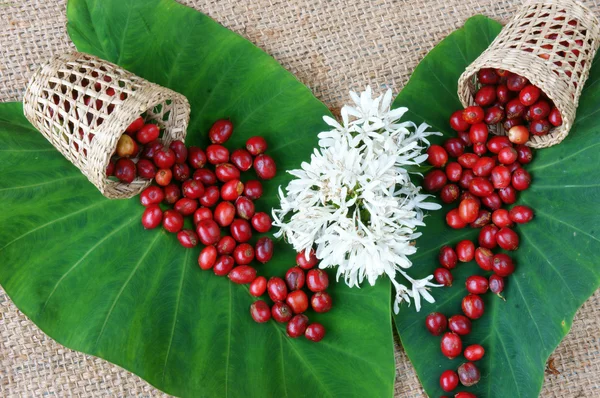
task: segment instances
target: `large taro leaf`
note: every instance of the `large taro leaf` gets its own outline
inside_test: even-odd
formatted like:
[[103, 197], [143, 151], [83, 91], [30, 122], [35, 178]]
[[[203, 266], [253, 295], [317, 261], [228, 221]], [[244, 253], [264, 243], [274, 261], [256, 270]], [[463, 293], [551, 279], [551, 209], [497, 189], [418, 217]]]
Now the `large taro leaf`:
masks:
[[[530, 190], [520, 194], [517, 203], [533, 207], [536, 215], [533, 221], [516, 229], [520, 237], [520, 248], [513, 254], [517, 267], [516, 272], [508, 278], [505, 292], [506, 302], [489, 293], [484, 298], [486, 309], [483, 317], [473, 322], [473, 332], [462, 340], [464, 344], [482, 344], [486, 350], [485, 357], [477, 364], [482, 373], [481, 381], [474, 387], [461, 389], [476, 393], [478, 397], [537, 397], [542, 385], [546, 360], [570, 329], [575, 312], [600, 285], [600, 268], [597, 254], [600, 250], [600, 189], [597, 168], [600, 163], [600, 114], [597, 109], [600, 98], [600, 62], [595, 61], [580, 102], [576, 122], [569, 136], [559, 145], [534, 152], [534, 161], [526, 168], [531, 172], [533, 180]], [[429, 53], [415, 71], [407, 85], [395, 101], [395, 106], [408, 106], [410, 118], [416, 121], [425, 121], [444, 134], [437, 143], [454, 134], [447, 124], [450, 114], [461, 106], [456, 94], [459, 75], [489, 44], [500, 30], [500, 23], [478, 16], [468, 20], [464, 27], [453, 33]], [[464, 285], [466, 278], [473, 274], [486, 275], [474, 262], [459, 265], [453, 272], [455, 282], [451, 288], [441, 288], [433, 290], [437, 303], [425, 305], [419, 314], [408, 308], [403, 308], [395, 319], [402, 343], [428, 394], [433, 397], [444, 395], [439, 385], [439, 376], [445, 369], [455, 369], [466, 360], [462, 356], [450, 361], [440, 353], [440, 337], [431, 336], [424, 327], [424, 319], [429, 312], [438, 311], [449, 316], [461, 313], [460, 301], [466, 294]], [[463, 239], [476, 239], [477, 232], [473, 230], [452, 230], [445, 225], [444, 215], [452, 206], [445, 207], [426, 219], [427, 226], [421, 229], [423, 236], [417, 243], [419, 251], [412, 259], [422, 276], [432, 273], [437, 266], [438, 249], [444, 244], [453, 245]]]
[[[160, 230], [145, 231], [140, 224], [141, 207], [138, 200], [107, 200], [24, 120], [21, 104], [0, 104], [0, 226], [0, 282], [19, 308], [50, 336], [71, 348], [101, 357], [136, 373], [167, 393], [189, 396], [391, 396], [395, 371], [388, 282], [357, 290], [332, 282], [333, 310], [326, 314], [308, 313], [311, 320], [323, 323], [329, 332], [321, 343], [287, 337], [283, 326], [272, 321], [266, 324], [254, 324], [248, 311], [252, 300], [247, 288], [197, 268], [198, 249], [183, 249], [172, 235]], [[187, 95], [192, 111], [187, 143], [206, 145], [206, 133], [213, 120], [230, 116], [236, 128], [230, 147], [239, 147], [250, 135], [263, 134], [271, 145], [269, 151], [278, 163], [279, 175], [265, 185], [265, 195], [256, 205], [266, 211], [277, 204], [276, 189], [291, 178], [283, 171], [298, 167], [302, 161], [308, 159], [328, 110], [302, 84], [258, 48], [200, 13], [169, 0], [71, 0], [68, 7], [69, 33], [79, 49], [118, 63], [138, 75]], [[272, 262], [258, 266], [260, 275], [282, 275], [294, 262], [294, 253], [288, 245], [278, 241]]]

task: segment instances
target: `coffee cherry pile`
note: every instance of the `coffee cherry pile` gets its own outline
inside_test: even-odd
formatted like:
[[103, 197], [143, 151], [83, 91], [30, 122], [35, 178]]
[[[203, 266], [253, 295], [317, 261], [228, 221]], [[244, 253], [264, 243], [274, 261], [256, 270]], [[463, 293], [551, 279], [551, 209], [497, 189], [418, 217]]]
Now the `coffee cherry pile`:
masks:
[[316, 342], [320, 341], [325, 335], [325, 327], [318, 323], [309, 324], [309, 318], [303, 313], [309, 309], [309, 300], [307, 294], [302, 288], [306, 287], [311, 295], [310, 305], [315, 312], [320, 313], [328, 312], [332, 306], [332, 298], [326, 291], [329, 284], [328, 274], [323, 270], [313, 268], [319, 263], [312, 249], [308, 254], [304, 252], [298, 253], [296, 257], [296, 265], [288, 270], [284, 279], [277, 277], [270, 278], [268, 282], [264, 277], [258, 277], [250, 285], [250, 293], [254, 296], [259, 297], [266, 291], [273, 302], [271, 307], [263, 299], [255, 302], [251, 305], [250, 312], [255, 321], [261, 323], [266, 322], [271, 318], [280, 323], [288, 323], [286, 328], [288, 336], [295, 338], [304, 334], [307, 339]]
[[477, 77], [481, 87], [475, 95], [475, 106], [469, 106], [465, 110], [455, 112], [450, 119], [451, 127], [458, 132], [461, 140], [473, 142], [473, 152], [480, 155], [486, 149], [481, 146], [481, 140], [476, 139], [488, 135], [488, 125], [502, 124], [511, 142], [518, 144], [525, 144], [531, 135], [543, 136], [548, 134], [551, 128], [562, 125], [562, 116], [551, 100], [537, 87], [533, 85], [525, 78], [505, 70], [484, 68], [479, 71]]
[[[461, 240], [455, 247], [443, 246], [439, 252], [438, 259], [441, 266], [434, 271], [434, 278], [440, 285], [451, 286], [453, 282], [452, 270], [460, 263], [475, 261], [488, 276], [474, 275], [467, 277], [466, 284], [467, 295], [462, 300], [462, 313], [448, 317], [436, 312], [427, 316], [425, 323], [428, 330], [432, 335], [441, 336], [441, 352], [450, 359], [456, 358], [462, 353], [467, 361], [455, 370], [446, 370], [440, 376], [440, 387], [447, 392], [454, 390], [458, 385], [469, 386], [477, 384], [481, 374], [474, 363], [484, 357], [485, 351], [481, 345], [476, 344], [463, 348], [462, 338], [471, 332], [472, 322], [484, 316], [484, 303], [481, 296], [489, 291], [499, 296], [504, 289], [505, 279], [515, 271], [514, 260], [507, 253], [493, 253], [498, 248], [508, 252], [516, 250], [519, 245], [519, 237], [513, 228], [518, 224], [525, 224], [533, 219], [533, 210], [527, 206], [515, 205], [510, 210], [502, 207], [516, 203], [518, 191], [527, 190], [532, 179], [523, 166], [531, 162], [533, 154], [530, 148], [520, 143], [516, 145], [510, 137], [502, 136], [489, 137], [486, 124], [471, 116], [484, 111], [478, 107], [469, 107], [463, 111], [458, 111], [451, 115], [450, 125], [458, 131], [459, 138], [450, 138], [441, 145], [431, 145], [428, 150], [428, 162], [435, 168], [425, 175], [423, 185], [427, 191], [439, 194], [444, 204], [458, 203], [457, 207], [447, 212], [446, 224], [455, 230], [467, 227], [480, 229], [477, 241]], [[454, 397], [475, 397], [472, 393], [461, 392]], [[479, 79], [488, 82], [497, 81], [485, 75]]]
[[[201, 270], [212, 270], [218, 276], [226, 276], [235, 284], [249, 284], [250, 294], [258, 298], [266, 292], [274, 303], [271, 307], [263, 300], [255, 301], [250, 308], [250, 314], [257, 323], [267, 322], [272, 316], [277, 322], [287, 323], [287, 334], [294, 338], [304, 335], [311, 341], [319, 341], [325, 336], [325, 328], [319, 323], [308, 324], [308, 318], [304, 313], [309, 307], [308, 295], [302, 289], [305, 285], [312, 294], [310, 304], [315, 312], [326, 312], [331, 309], [332, 299], [326, 291], [330, 280], [324, 270], [314, 269], [318, 262], [312, 250], [307, 257], [304, 253], [297, 255], [297, 266], [290, 269], [284, 279], [276, 277], [269, 279], [258, 275], [252, 262], [267, 263], [272, 258], [274, 245], [269, 237], [260, 237], [253, 246], [250, 242], [254, 232], [268, 233], [273, 223], [268, 213], [255, 211], [255, 201], [262, 197], [263, 189], [259, 180], [241, 181], [242, 173], [253, 168], [260, 180], [268, 180], [276, 175], [275, 161], [266, 154], [267, 144], [263, 137], [256, 136], [247, 140], [246, 147], [230, 152], [224, 145], [233, 134], [233, 124], [228, 120], [219, 120], [210, 128], [209, 135], [212, 144], [205, 148], [188, 147], [181, 141], [175, 141], [165, 148], [156, 134], [146, 138], [146, 125], [142, 119], [129, 126], [124, 137], [135, 134], [138, 143], [147, 142], [143, 150], [129, 151], [130, 145], [117, 145], [117, 155], [122, 157], [116, 163], [138, 153], [137, 174], [145, 178], [154, 178], [155, 185], [149, 186], [140, 194], [140, 201], [146, 208], [142, 216], [142, 224], [148, 230], [162, 225], [167, 232], [175, 233], [180, 244], [186, 248], [193, 248], [200, 244], [204, 246], [199, 254], [198, 263]], [[184, 228], [186, 217], [195, 228]], [[132, 162], [134, 171], [135, 176], [136, 164]]]

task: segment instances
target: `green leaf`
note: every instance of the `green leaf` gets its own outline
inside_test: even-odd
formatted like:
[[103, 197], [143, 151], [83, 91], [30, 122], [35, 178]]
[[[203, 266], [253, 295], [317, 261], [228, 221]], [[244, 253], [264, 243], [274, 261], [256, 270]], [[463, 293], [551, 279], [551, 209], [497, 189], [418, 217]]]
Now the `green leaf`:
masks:
[[[310, 320], [324, 323], [328, 333], [321, 343], [287, 337], [283, 326], [274, 322], [258, 325], [250, 318], [249, 307], [253, 300], [245, 286], [238, 286], [197, 267], [199, 249], [183, 249], [173, 235], [160, 230], [144, 231], [139, 220], [143, 209], [137, 200], [107, 200], [35, 130], [25, 121], [20, 104], [1, 104], [0, 109], [0, 198], [4, 210], [0, 214], [0, 282], [18, 307], [46, 333], [68, 347], [107, 359], [137, 374], [168, 393], [184, 396], [392, 396], [395, 371], [388, 282], [353, 290], [332, 281], [333, 310], [326, 314], [309, 313]], [[69, 31], [78, 49], [115, 62], [143, 77], [183, 93], [190, 101], [192, 112], [187, 143], [204, 145], [209, 126], [220, 117], [230, 117], [236, 127], [230, 147], [240, 147], [249, 136], [260, 134], [266, 138], [279, 170], [278, 177], [265, 184], [265, 193], [256, 208], [267, 211], [277, 204], [276, 188], [290, 180], [285, 170], [296, 168], [309, 157], [328, 110], [301, 83], [257, 47], [198, 12], [170, 0], [71, 0], [68, 5]], [[257, 267], [260, 275], [282, 275], [295, 262], [292, 248], [277, 241], [273, 261]]]
[[[482, 373], [481, 381], [474, 387], [461, 389], [474, 392], [479, 397], [538, 397], [543, 381], [546, 360], [570, 329], [575, 312], [600, 284], [600, 271], [595, 253], [600, 252], [600, 214], [598, 210], [600, 191], [597, 175], [600, 115], [597, 104], [600, 99], [600, 62], [595, 62], [581, 99], [576, 122], [568, 137], [559, 145], [534, 152], [534, 161], [526, 168], [531, 172], [533, 180], [530, 190], [521, 193], [517, 203], [531, 206], [535, 212], [534, 221], [516, 228], [520, 238], [520, 248], [513, 254], [518, 270], [508, 278], [505, 293], [506, 303], [489, 292], [484, 298], [486, 308], [484, 316], [473, 323], [473, 332], [462, 340], [464, 345], [479, 343], [486, 348], [485, 357], [477, 363]], [[468, 20], [464, 27], [453, 33], [429, 53], [415, 71], [407, 85], [395, 101], [395, 106], [408, 106], [411, 119], [431, 124], [446, 136], [433, 141], [437, 143], [454, 134], [448, 124], [449, 115], [461, 106], [456, 93], [458, 79], [463, 70], [486, 48], [501, 28], [501, 24], [478, 15]], [[453, 272], [455, 282], [451, 288], [440, 288], [433, 291], [437, 303], [425, 305], [419, 314], [405, 306], [394, 319], [404, 347], [429, 395], [439, 396], [444, 394], [439, 385], [439, 376], [445, 369], [455, 369], [466, 360], [462, 357], [447, 360], [440, 352], [440, 337], [431, 336], [425, 329], [424, 322], [427, 313], [438, 311], [448, 316], [461, 313], [460, 301], [466, 294], [464, 283], [467, 277], [473, 274], [487, 275], [474, 263], [460, 264]], [[473, 230], [452, 230], [445, 225], [444, 215], [453, 206], [445, 206], [442, 211], [433, 213], [426, 221], [427, 226], [421, 229], [423, 237], [417, 241], [418, 251], [412, 260], [421, 277], [432, 273], [437, 266], [437, 253], [442, 244], [454, 245], [462, 239], [476, 239], [477, 232]]]

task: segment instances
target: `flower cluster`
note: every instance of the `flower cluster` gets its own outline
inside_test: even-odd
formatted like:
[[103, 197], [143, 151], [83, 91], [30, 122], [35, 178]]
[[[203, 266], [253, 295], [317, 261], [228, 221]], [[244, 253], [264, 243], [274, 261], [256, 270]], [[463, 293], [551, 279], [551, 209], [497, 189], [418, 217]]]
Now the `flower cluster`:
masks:
[[[342, 276], [349, 287], [358, 286], [366, 279], [372, 286], [384, 274], [390, 278], [396, 289], [394, 310], [397, 314], [400, 302], [414, 300], [417, 312], [420, 308], [421, 297], [430, 302], [434, 301], [427, 288], [436, 285], [431, 283], [432, 276], [420, 280], [411, 278], [406, 271], [412, 264], [408, 257], [417, 251], [413, 241], [421, 235], [415, 231], [416, 227], [424, 225], [424, 210], [435, 210], [441, 206], [425, 201], [430, 195], [421, 194], [420, 189], [411, 182], [409, 173], [405, 167], [418, 165], [428, 158], [422, 151], [429, 145], [427, 136], [438, 133], [426, 131], [429, 126], [425, 124], [418, 125], [409, 121], [399, 122], [408, 108], [390, 109], [392, 94], [390, 89], [382, 96], [372, 98], [371, 90], [368, 86], [362, 94], [350, 93], [355, 106], [344, 106], [341, 110], [341, 124], [326, 115], [323, 120], [333, 129], [319, 134], [319, 149], [315, 149], [310, 162], [303, 162], [300, 169], [288, 171], [295, 177], [283, 191], [279, 189], [281, 208], [273, 211], [274, 225], [280, 228], [275, 236], [284, 236], [298, 252], [315, 247], [321, 268], [337, 267], [337, 279]], [[398, 272], [413, 286], [409, 288], [395, 280]]]

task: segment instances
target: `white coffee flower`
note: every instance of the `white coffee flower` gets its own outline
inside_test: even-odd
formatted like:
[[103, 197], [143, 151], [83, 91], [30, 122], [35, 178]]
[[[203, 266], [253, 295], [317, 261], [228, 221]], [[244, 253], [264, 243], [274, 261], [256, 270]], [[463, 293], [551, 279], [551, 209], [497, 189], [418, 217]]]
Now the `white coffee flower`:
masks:
[[[309, 162], [303, 162], [300, 169], [288, 171], [295, 177], [280, 194], [280, 209], [273, 209], [273, 225], [280, 228], [276, 235], [285, 237], [298, 252], [315, 248], [320, 268], [337, 267], [337, 280], [342, 276], [349, 287], [357, 287], [366, 279], [372, 286], [381, 275], [388, 275], [396, 290], [393, 311], [398, 312], [400, 303], [414, 301], [416, 310], [420, 310], [421, 296], [428, 302], [435, 301], [427, 289], [439, 285], [431, 284], [432, 275], [420, 280], [411, 278], [406, 271], [413, 265], [408, 257], [417, 251], [414, 241], [421, 235], [414, 230], [425, 223], [423, 210], [436, 210], [441, 206], [425, 200], [431, 195], [420, 194], [420, 189], [411, 182], [406, 166], [420, 165], [428, 156], [422, 152], [429, 144], [427, 137], [436, 133], [427, 131], [428, 124], [417, 125], [411, 121], [399, 122], [407, 108], [390, 109], [392, 94], [390, 89], [382, 96], [372, 98], [371, 90], [368, 86], [362, 94], [350, 93], [355, 106], [344, 106], [341, 111], [342, 124], [329, 117], [323, 119], [333, 129], [319, 134], [319, 148], [314, 151]], [[398, 273], [411, 284], [410, 288], [396, 281]]]

